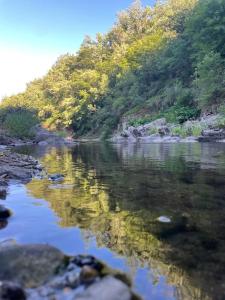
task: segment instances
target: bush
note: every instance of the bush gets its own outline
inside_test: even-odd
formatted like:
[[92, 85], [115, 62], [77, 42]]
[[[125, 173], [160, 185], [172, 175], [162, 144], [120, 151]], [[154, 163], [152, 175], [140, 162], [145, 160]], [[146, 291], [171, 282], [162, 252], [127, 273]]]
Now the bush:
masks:
[[184, 107], [174, 106], [162, 114], [167, 120], [169, 122], [182, 124], [187, 121], [191, 119], [195, 119], [200, 116], [200, 110], [194, 107]]
[[206, 55], [203, 59], [198, 65], [196, 71], [196, 76], [195, 83], [198, 89], [197, 95], [200, 107], [205, 108], [209, 107], [213, 105], [218, 105], [223, 103], [225, 94], [224, 75], [225, 77], [225, 60], [221, 57], [219, 53], [210, 52], [210, 53]]
[[34, 136], [33, 127], [38, 123], [38, 119], [32, 112], [26, 111], [20, 110], [22, 111], [17, 111], [7, 114], [4, 121], [3, 126], [9, 133], [12, 136], [20, 138], [31, 138]]
[[193, 125], [195, 124], [191, 125], [193, 126], [187, 127], [180, 125], [173, 127], [171, 130], [172, 135], [177, 135], [183, 138], [190, 136], [194, 136], [197, 137], [201, 135], [203, 129], [204, 129], [200, 124], [198, 125]]

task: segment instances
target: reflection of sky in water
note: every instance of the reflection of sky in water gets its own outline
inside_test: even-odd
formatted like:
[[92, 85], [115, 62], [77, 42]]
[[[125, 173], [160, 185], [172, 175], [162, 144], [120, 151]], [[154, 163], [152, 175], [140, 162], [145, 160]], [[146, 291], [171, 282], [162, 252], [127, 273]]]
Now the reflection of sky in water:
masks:
[[[114, 268], [120, 269], [128, 273], [132, 273], [126, 258], [119, 256], [115, 253], [104, 247], [98, 248], [95, 237], [88, 232], [82, 231], [78, 228], [63, 228], [58, 225], [59, 219], [51, 210], [47, 202], [41, 199], [35, 199], [27, 193], [25, 186], [15, 184], [10, 186], [9, 195], [6, 202], [5, 202], [10, 209], [16, 213], [10, 218], [8, 226], [4, 230], [0, 231], [0, 242], [13, 239], [20, 243], [45, 243], [55, 246], [70, 255], [83, 254], [92, 254], [104, 261], [110, 266]], [[173, 296], [175, 289], [168, 285], [164, 277], [160, 275], [158, 282], [154, 282], [153, 278], [151, 278], [151, 271], [146, 268], [138, 268], [133, 275], [136, 290], [143, 295], [144, 299], [162, 300], [165, 299], [170, 300], [175, 299]], [[83, 239], [85, 234], [87, 239]]]

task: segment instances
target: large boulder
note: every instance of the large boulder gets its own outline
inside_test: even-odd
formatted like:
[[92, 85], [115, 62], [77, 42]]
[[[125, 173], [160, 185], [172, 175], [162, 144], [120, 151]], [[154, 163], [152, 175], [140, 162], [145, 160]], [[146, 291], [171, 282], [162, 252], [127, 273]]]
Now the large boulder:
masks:
[[125, 274], [109, 268], [99, 260], [92, 256], [79, 255], [74, 257], [70, 257], [66, 256], [54, 247], [46, 245], [25, 245], [23, 246], [8, 244], [0, 246], [0, 299], [13, 300], [36, 300], [43, 299], [48, 300], [52, 299], [63, 300], [67, 299], [86, 300], [101, 300], [105, 299], [112, 300], [117, 300], [121, 299], [126, 300], [139, 299], [139, 296], [134, 295], [130, 287], [130, 283], [129, 279]]
[[201, 142], [213, 142], [225, 139], [225, 129], [206, 129], [208, 130], [203, 130], [202, 132], [202, 136], [200, 136], [198, 140]]
[[18, 245], [12, 246], [5, 246], [0, 249], [0, 280], [13, 281], [27, 288], [32, 288], [37, 287], [43, 284], [50, 278], [55, 275], [60, 268], [64, 266], [64, 261], [65, 257], [60, 251], [53, 247], [46, 245], [26, 245], [22, 246]]

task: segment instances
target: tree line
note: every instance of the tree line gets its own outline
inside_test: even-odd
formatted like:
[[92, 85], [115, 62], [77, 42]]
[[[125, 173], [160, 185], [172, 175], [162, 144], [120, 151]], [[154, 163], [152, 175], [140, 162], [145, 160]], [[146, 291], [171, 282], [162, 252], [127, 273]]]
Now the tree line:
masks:
[[164, 115], [169, 121], [181, 123], [191, 118], [197, 118], [202, 112], [224, 111], [225, 81], [225, 0], [168, 0], [166, 1], [157, 1], [154, 7], [143, 7], [140, 1], [136, 1], [126, 10], [119, 13], [111, 30], [105, 34], [98, 33], [94, 39], [86, 35], [77, 53], [62, 55], [43, 78], [37, 79], [28, 84], [25, 92], [17, 95], [5, 98], [0, 105], [0, 119], [3, 123], [9, 112], [28, 110], [37, 115], [46, 127], [56, 129], [66, 128], [72, 130], [77, 137], [89, 133], [98, 135], [104, 138], [109, 136], [123, 118], [130, 119], [134, 123], [143, 123]]

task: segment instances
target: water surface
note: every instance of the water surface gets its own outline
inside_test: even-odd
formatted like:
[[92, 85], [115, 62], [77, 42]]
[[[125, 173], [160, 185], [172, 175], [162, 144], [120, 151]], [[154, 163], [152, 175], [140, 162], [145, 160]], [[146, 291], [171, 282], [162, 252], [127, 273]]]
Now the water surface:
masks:
[[[58, 183], [51, 182], [47, 179], [34, 179], [25, 186], [15, 182], [10, 185], [9, 195], [5, 203], [14, 213], [7, 226], [0, 231], [0, 241], [14, 239], [20, 243], [47, 243], [56, 246], [67, 254], [92, 253], [113, 267], [129, 272], [134, 282], [135, 289], [146, 299], [152, 300], [225, 299], [225, 144], [155, 144], [143, 145], [81, 144], [72, 148], [50, 149], [38, 148], [21, 148], [19, 152], [30, 153], [39, 158], [49, 174], [64, 173], [65, 181]], [[171, 223], [161, 223], [156, 220], [161, 216], [171, 219]]]

